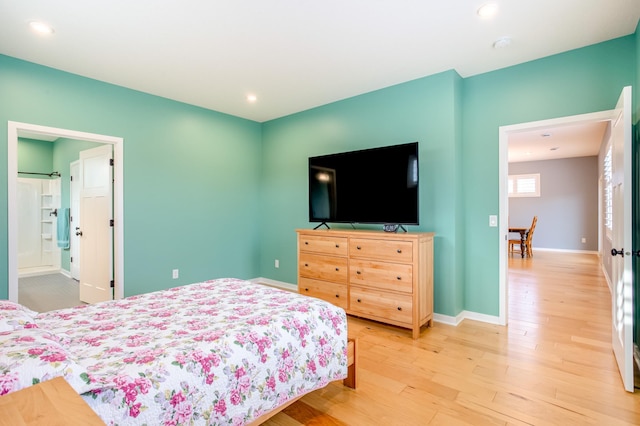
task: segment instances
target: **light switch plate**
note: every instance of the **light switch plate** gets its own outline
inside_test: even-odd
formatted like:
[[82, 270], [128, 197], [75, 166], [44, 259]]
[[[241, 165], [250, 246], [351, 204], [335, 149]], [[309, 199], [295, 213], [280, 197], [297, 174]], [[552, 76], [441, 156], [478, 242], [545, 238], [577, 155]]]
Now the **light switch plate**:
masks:
[[498, 226], [498, 222], [497, 215], [490, 215], [489, 218], [489, 226], [492, 227], [496, 227]]

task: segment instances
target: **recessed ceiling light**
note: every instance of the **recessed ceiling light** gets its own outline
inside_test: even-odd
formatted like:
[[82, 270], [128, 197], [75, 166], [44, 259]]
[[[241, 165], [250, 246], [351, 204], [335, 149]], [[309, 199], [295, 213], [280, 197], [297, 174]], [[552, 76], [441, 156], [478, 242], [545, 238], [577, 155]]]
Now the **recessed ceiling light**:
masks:
[[53, 27], [49, 26], [49, 25], [42, 22], [37, 21], [33, 21], [29, 23], [29, 25], [33, 31], [40, 34], [49, 35], [54, 33], [54, 31]]
[[498, 39], [493, 43], [493, 47], [496, 49], [500, 49], [508, 47], [511, 43], [511, 38], [509, 37], [503, 37]]
[[477, 10], [478, 17], [479, 16], [483, 18], [488, 18], [492, 17], [496, 15], [498, 10], [498, 6], [497, 3], [486, 3]]
[[545, 133], [541, 134], [542, 137], [545, 138], [551, 137], [551, 133]]
[[550, 151], [555, 151], [559, 149], [559, 147], [552, 147], [551, 146]]
[[257, 101], [257, 96], [253, 94], [249, 94], [248, 96], [247, 94], [247, 101], [253, 103]]

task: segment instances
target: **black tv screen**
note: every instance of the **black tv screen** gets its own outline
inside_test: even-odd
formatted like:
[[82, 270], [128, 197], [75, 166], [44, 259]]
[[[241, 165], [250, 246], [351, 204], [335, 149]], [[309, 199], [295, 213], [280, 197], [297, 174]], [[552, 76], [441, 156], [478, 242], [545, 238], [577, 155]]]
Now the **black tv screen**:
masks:
[[391, 224], [419, 225], [418, 207], [419, 203], [418, 178], [418, 142], [319, 156], [309, 158], [309, 222], [340, 223]]

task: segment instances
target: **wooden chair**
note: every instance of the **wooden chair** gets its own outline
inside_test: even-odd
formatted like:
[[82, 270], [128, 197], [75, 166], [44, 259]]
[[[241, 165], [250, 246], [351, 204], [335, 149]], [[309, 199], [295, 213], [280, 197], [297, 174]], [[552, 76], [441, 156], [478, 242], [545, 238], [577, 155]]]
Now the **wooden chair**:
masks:
[[508, 241], [509, 245], [509, 253], [515, 252], [515, 245], [520, 246], [520, 255], [524, 249], [524, 255], [531, 257], [533, 256], [532, 247], [531, 242], [532, 244], [532, 239], [533, 235], [537, 222], [537, 216], [534, 216], [531, 227], [527, 230], [524, 244], [524, 248], [522, 245], [522, 241], [519, 239], [511, 239]]

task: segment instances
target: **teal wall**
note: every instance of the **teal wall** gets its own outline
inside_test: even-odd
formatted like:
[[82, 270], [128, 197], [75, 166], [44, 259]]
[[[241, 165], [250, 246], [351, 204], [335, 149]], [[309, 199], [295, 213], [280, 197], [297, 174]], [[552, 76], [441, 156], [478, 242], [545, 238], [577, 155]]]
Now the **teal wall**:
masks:
[[[53, 145], [51, 142], [36, 140], [25, 138], [19, 138], [17, 147], [18, 165], [18, 172], [45, 173], [49, 174], [55, 171], [53, 161]], [[23, 174], [19, 173], [17, 177], [28, 178], [50, 179], [46, 176]]]
[[[308, 157], [324, 154], [418, 141], [420, 164], [420, 225], [407, 227], [412, 231], [435, 231], [435, 304], [437, 312], [453, 314], [462, 307], [462, 285], [458, 271], [464, 270], [464, 262], [458, 255], [457, 204], [460, 196], [458, 190], [458, 169], [453, 166], [459, 157], [460, 135], [459, 129], [460, 101], [453, 95], [460, 87], [460, 78], [453, 70], [366, 94], [265, 123], [263, 127], [262, 244], [262, 261], [260, 267], [263, 276], [292, 283], [296, 283], [297, 263], [296, 228], [307, 228], [314, 226], [308, 222]], [[280, 269], [274, 269], [274, 259], [280, 259]]]
[[[498, 132], [500, 126], [613, 109], [623, 87], [635, 83], [635, 35], [622, 38], [462, 80], [455, 72], [443, 73], [366, 94], [265, 123], [263, 127], [263, 214], [262, 275], [289, 282], [296, 281], [296, 248], [294, 228], [308, 228], [306, 160], [308, 156], [418, 140], [420, 144], [420, 191], [421, 201], [420, 226], [410, 230], [435, 231], [435, 283], [434, 308], [437, 313], [454, 316], [464, 310], [499, 316], [499, 252], [501, 245], [499, 230], [488, 226], [489, 215], [498, 213]], [[273, 258], [280, 259], [280, 269], [274, 269]]]
[[498, 228], [488, 228], [488, 214], [498, 214], [498, 179], [499, 175], [498, 152], [499, 127], [502, 126], [613, 109], [623, 87], [635, 83], [635, 43], [633, 35], [465, 79], [464, 84], [464, 118], [463, 123], [464, 155], [462, 168], [464, 187], [466, 235], [465, 268], [465, 309], [495, 316], [499, 314], [499, 281], [498, 254], [502, 244]]
[[[435, 312], [454, 316], [465, 310], [498, 316], [498, 260], [501, 243], [497, 228], [488, 227], [488, 215], [498, 214], [498, 126], [612, 109], [624, 85], [638, 85], [638, 34], [465, 79], [451, 70], [260, 124], [217, 113], [0, 56], [0, 96], [11, 101], [0, 103], [0, 211], [6, 212], [6, 120], [11, 120], [124, 137], [125, 278], [127, 295], [220, 276], [263, 277], [294, 283], [296, 279], [296, 228], [309, 228], [307, 209], [307, 160], [308, 156], [415, 141], [420, 141], [420, 225], [410, 231], [435, 231]], [[171, 268], [181, 268], [181, 280], [170, 280]], [[6, 225], [0, 225], [0, 243], [7, 238]], [[0, 258], [6, 258], [6, 244], [0, 244]], [[6, 285], [0, 284], [0, 297], [6, 297]], [[280, 259], [280, 269], [274, 269], [274, 259]]]
[[[124, 216], [125, 296], [221, 276], [248, 278], [258, 276], [259, 254], [258, 206], [261, 170], [261, 127], [259, 123], [219, 113], [107, 84], [0, 55], [0, 200], [0, 299], [8, 296], [7, 279], [7, 120], [120, 137], [124, 138]], [[175, 268], [180, 268], [180, 279], [172, 280], [170, 271]]]

